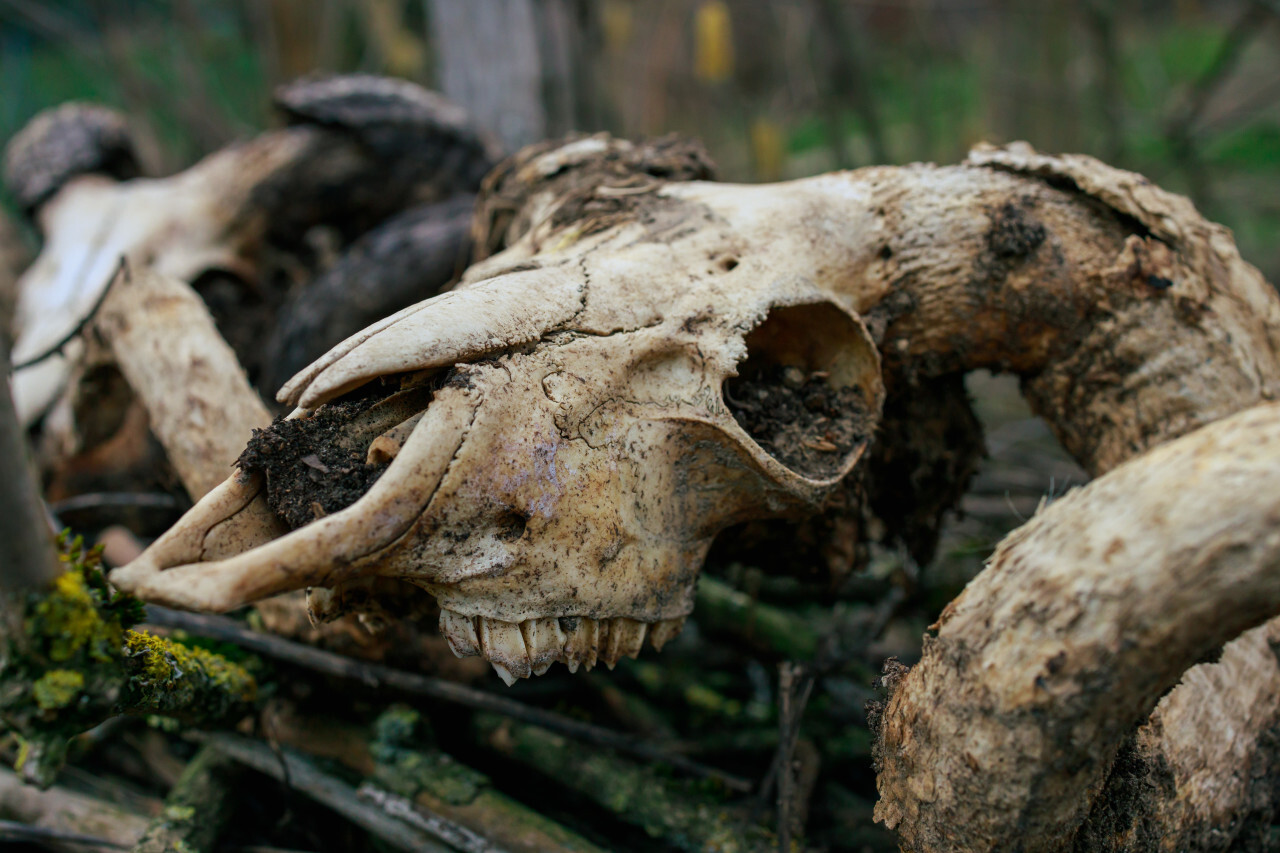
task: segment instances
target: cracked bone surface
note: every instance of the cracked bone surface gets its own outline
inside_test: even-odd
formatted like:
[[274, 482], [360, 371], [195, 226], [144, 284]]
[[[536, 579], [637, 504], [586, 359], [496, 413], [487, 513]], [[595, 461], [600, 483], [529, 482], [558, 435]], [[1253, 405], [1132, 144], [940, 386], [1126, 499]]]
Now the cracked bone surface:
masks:
[[[315, 473], [289, 479], [271, 457], [271, 434], [251, 446], [239, 469], [136, 561], [111, 575], [115, 583], [153, 601], [219, 611], [294, 588], [342, 588], [375, 574], [410, 580], [439, 598], [444, 631], [458, 653], [485, 653], [506, 679], [535, 673], [552, 660], [587, 666], [636, 652], [645, 637], [665, 640], [690, 610], [697, 571], [714, 535], [740, 520], [812, 512], [857, 462], [874, 428], [886, 384], [907, 394], [916, 381], [984, 367], [1021, 373], [1030, 402], [1087, 468], [1100, 474], [1130, 455], [1275, 394], [1280, 304], [1226, 237], [1197, 218], [1187, 202], [1085, 157], [1046, 158], [1023, 147], [978, 150], [963, 166], [878, 168], [757, 187], [662, 180], [661, 151], [597, 137], [525, 151], [492, 181], [491, 194], [518, 196], [517, 214], [479, 223], [508, 248], [470, 268], [458, 289], [405, 310], [353, 336], [286, 384], [280, 398], [301, 407], [275, 430], [349, 452], [363, 464], [361, 492], [338, 500], [304, 485], [335, 470], [319, 451], [298, 461]], [[297, 527], [279, 539], [245, 534], [246, 508], [272, 505]], [[814, 410], [779, 425], [768, 413], [786, 391], [815, 394]], [[408, 428], [385, 416], [425, 388], [431, 401]], [[214, 559], [233, 538], [246, 549]]]

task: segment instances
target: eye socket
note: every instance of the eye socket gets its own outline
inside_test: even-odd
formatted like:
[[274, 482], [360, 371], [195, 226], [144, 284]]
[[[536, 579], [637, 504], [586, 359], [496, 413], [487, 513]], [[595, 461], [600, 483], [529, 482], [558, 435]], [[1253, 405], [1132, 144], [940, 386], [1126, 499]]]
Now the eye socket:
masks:
[[805, 477], [824, 481], [841, 475], [850, 456], [860, 451], [869, 441], [881, 402], [878, 361], [861, 325], [832, 302], [820, 302], [806, 305], [776, 306], [745, 338], [747, 357], [739, 364], [737, 376], [727, 379], [723, 387], [724, 400], [739, 425], [771, 456]]

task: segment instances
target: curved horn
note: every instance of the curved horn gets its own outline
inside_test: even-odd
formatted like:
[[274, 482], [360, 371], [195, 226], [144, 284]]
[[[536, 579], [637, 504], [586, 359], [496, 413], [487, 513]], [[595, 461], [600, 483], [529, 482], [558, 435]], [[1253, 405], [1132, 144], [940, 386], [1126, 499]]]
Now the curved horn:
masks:
[[86, 174], [102, 174], [122, 181], [140, 175], [137, 154], [124, 117], [113, 110], [86, 103], [69, 103], [36, 115], [8, 144], [4, 153], [4, 182], [19, 204], [26, 212], [31, 213], [52, 197], [72, 178]]
[[310, 409], [382, 375], [449, 365], [538, 340], [543, 334], [562, 327], [580, 311], [585, 293], [585, 281], [575, 272], [560, 268], [514, 273], [446, 293], [410, 307], [352, 336], [286, 383], [277, 396], [278, 401]]

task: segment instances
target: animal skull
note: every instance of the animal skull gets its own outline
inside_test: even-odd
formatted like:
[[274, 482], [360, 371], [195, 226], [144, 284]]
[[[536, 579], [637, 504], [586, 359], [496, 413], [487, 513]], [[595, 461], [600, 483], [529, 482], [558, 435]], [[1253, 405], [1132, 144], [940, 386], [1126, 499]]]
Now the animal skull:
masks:
[[[350, 605], [372, 577], [398, 577], [428, 590], [441, 602], [441, 626], [458, 655], [483, 653], [508, 683], [564, 661], [571, 669], [638, 653], [646, 636], [658, 647], [675, 634], [690, 611], [697, 572], [715, 534], [738, 521], [814, 509], [855, 464], [867, 444], [884, 396], [877, 351], [857, 314], [816, 286], [808, 264], [825, 260], [821, 249], [779, 264], [779, 253], [740, 232], [768, 226], [751, 198], [759, 189], [709, 184], [654, 186], [654, 215], [594, 234], [560, 233], [557, 245], [542, 245], [537, 228], [509, 250], [472, 268], [459, 288], [400, 312], [345, 341], [286, 384], [279, 399], [299, 406], [290, 419], [304, 421], [363, 397], [342, 438], [371, 461], [391, 459], [384, 473], [357, 502], [271, 541], [261, 519], [269, 478], [246, 464], [133, 563], [113, 573], [112, 582], [149, 600], [195, 609], [224, 610], [283, 591], [310, 587], [313, 613], [324, 619]], [[775, 376], [787, 370], [843, 405], [809, 419], [810, 433], [765, 447], [743, 429], [726, 402], [725, 382]], [[715, 226], [681, 230], [690, 203]], [[383, 398], [369, 407], [370, 388]]]
[[244, 281], [258, 282], [269, 237], [297, 241], [309, 226], [332, 217], [369, 226], [426, 197], [474, 187], [496, 158], [497, 151], [471, 127], [464, 110], [409, 82], [356, 75], [295, 82], [276, 91], [275, 104], [293, 125], [216, 152], [185, 171], [161, 179], [141, 178], [124, 119], [109, 110], [87, 104], [67, 104], [37, 116], [5, 147], [5, 183], [36, 222], [46, 245], [17, 285], [14, 396], [21, 424], [31, 427], [63, 393], [83, 352], [75, 332], [98, 305], [121, 260], [188, 283], [210, 270], [225, 271]]
[[[498, 173], [515, 191], [488, 178], [493, 217], [479, 217], [481, 246], [497, 231], [509, 248], [471, 268], [458, 289], [407, 309], [348, 339], [285, 385], [280, 399], [300, 407], [275, 430], [328, 431], [327, 443], [387, 468], [352, 504], [304, 506], [292, 532], [279, 537], [270, 494], [282, 488], [252, 444], [238, 471], [112, 581], [146, 599], [197, 609], [224, 610], [277, 593], [310, 587], [316, 617], [365, 606], [379, 576], [410, 580], [441, 600], [443, 629], [459, 653], [483, 653], [507, 679], [540, 671], [557, 659], [575, 667], [637, 651], [645, 635], [661, 645], [688, 612], [697, 567], [714, 533], [739, 520], [813, 510], [855, 464], [881, 410], [881, 359], [897, 394], [980, 367], [1018, 372], [1032, 404], [1086, 468], [1100, 474], [1149, 443], [1193, 429], [1239, 407], [1241, 397], [1270, 399], [1278, 380], [1255, 353], [1277, 349], [1275, 294], [1212, 234], [1178, 255], [1166, 223], [1193, 215], [1186, 201], [1155, 192], [1141, 179], [1082, 157], [1046, 158], [1024, 146], [979, 150], [960, 167], [875, 168], [759, 187], [662, 180], [677, 172], [658, 150], [625, 162], [628, 144], [594, 138], [523, 154]], [[780, 366], [846, 401], [782, 441], [738, 423], [746, 390]], [[1213, 288], [1206, 270], [1237, 270], [1230, 287]], [[946, 430], [923, 435], [927, 446], [948, 449]], [[1140, 389], [1109, 379], [1118, 371], [1140, 379]], [[328, 464], [317, 456], [298, 460], [321, 475]]]

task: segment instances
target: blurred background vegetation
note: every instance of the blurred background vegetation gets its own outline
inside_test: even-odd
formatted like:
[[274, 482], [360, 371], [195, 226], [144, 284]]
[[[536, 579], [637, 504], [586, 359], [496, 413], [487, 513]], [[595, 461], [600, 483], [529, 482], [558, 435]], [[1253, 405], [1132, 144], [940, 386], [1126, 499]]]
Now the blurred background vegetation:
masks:
[[[1045, 150], [1087, 152], [1192, 196], [1202, 211], [1234, 229], [1244, 254], [1276, 282], [1280, 273], [1280, 5], [1274, 0], [630, 0], [0, 0], [0, 140], [7, 139], [40, 109], [74, 98], [113, 104], [134, 117], [152, 170], [164, 174], [270, 123], [269, 96], [275, 83], [318, 71], [363, 71], [404, 76], [446, 91], [486, 121], [509, 147], [573, 130], [605, 130], [629, 136], [677, 132], [703, 138], [728, 180], [773, 180], [868, 164], [958, 160], [974, 142], [1025, 139]], [[511, 86], [505, 103], [487, 102], [476, 81], [490, 69], [509, 76], [511, 61], [522, 64], [528, 87]]]

